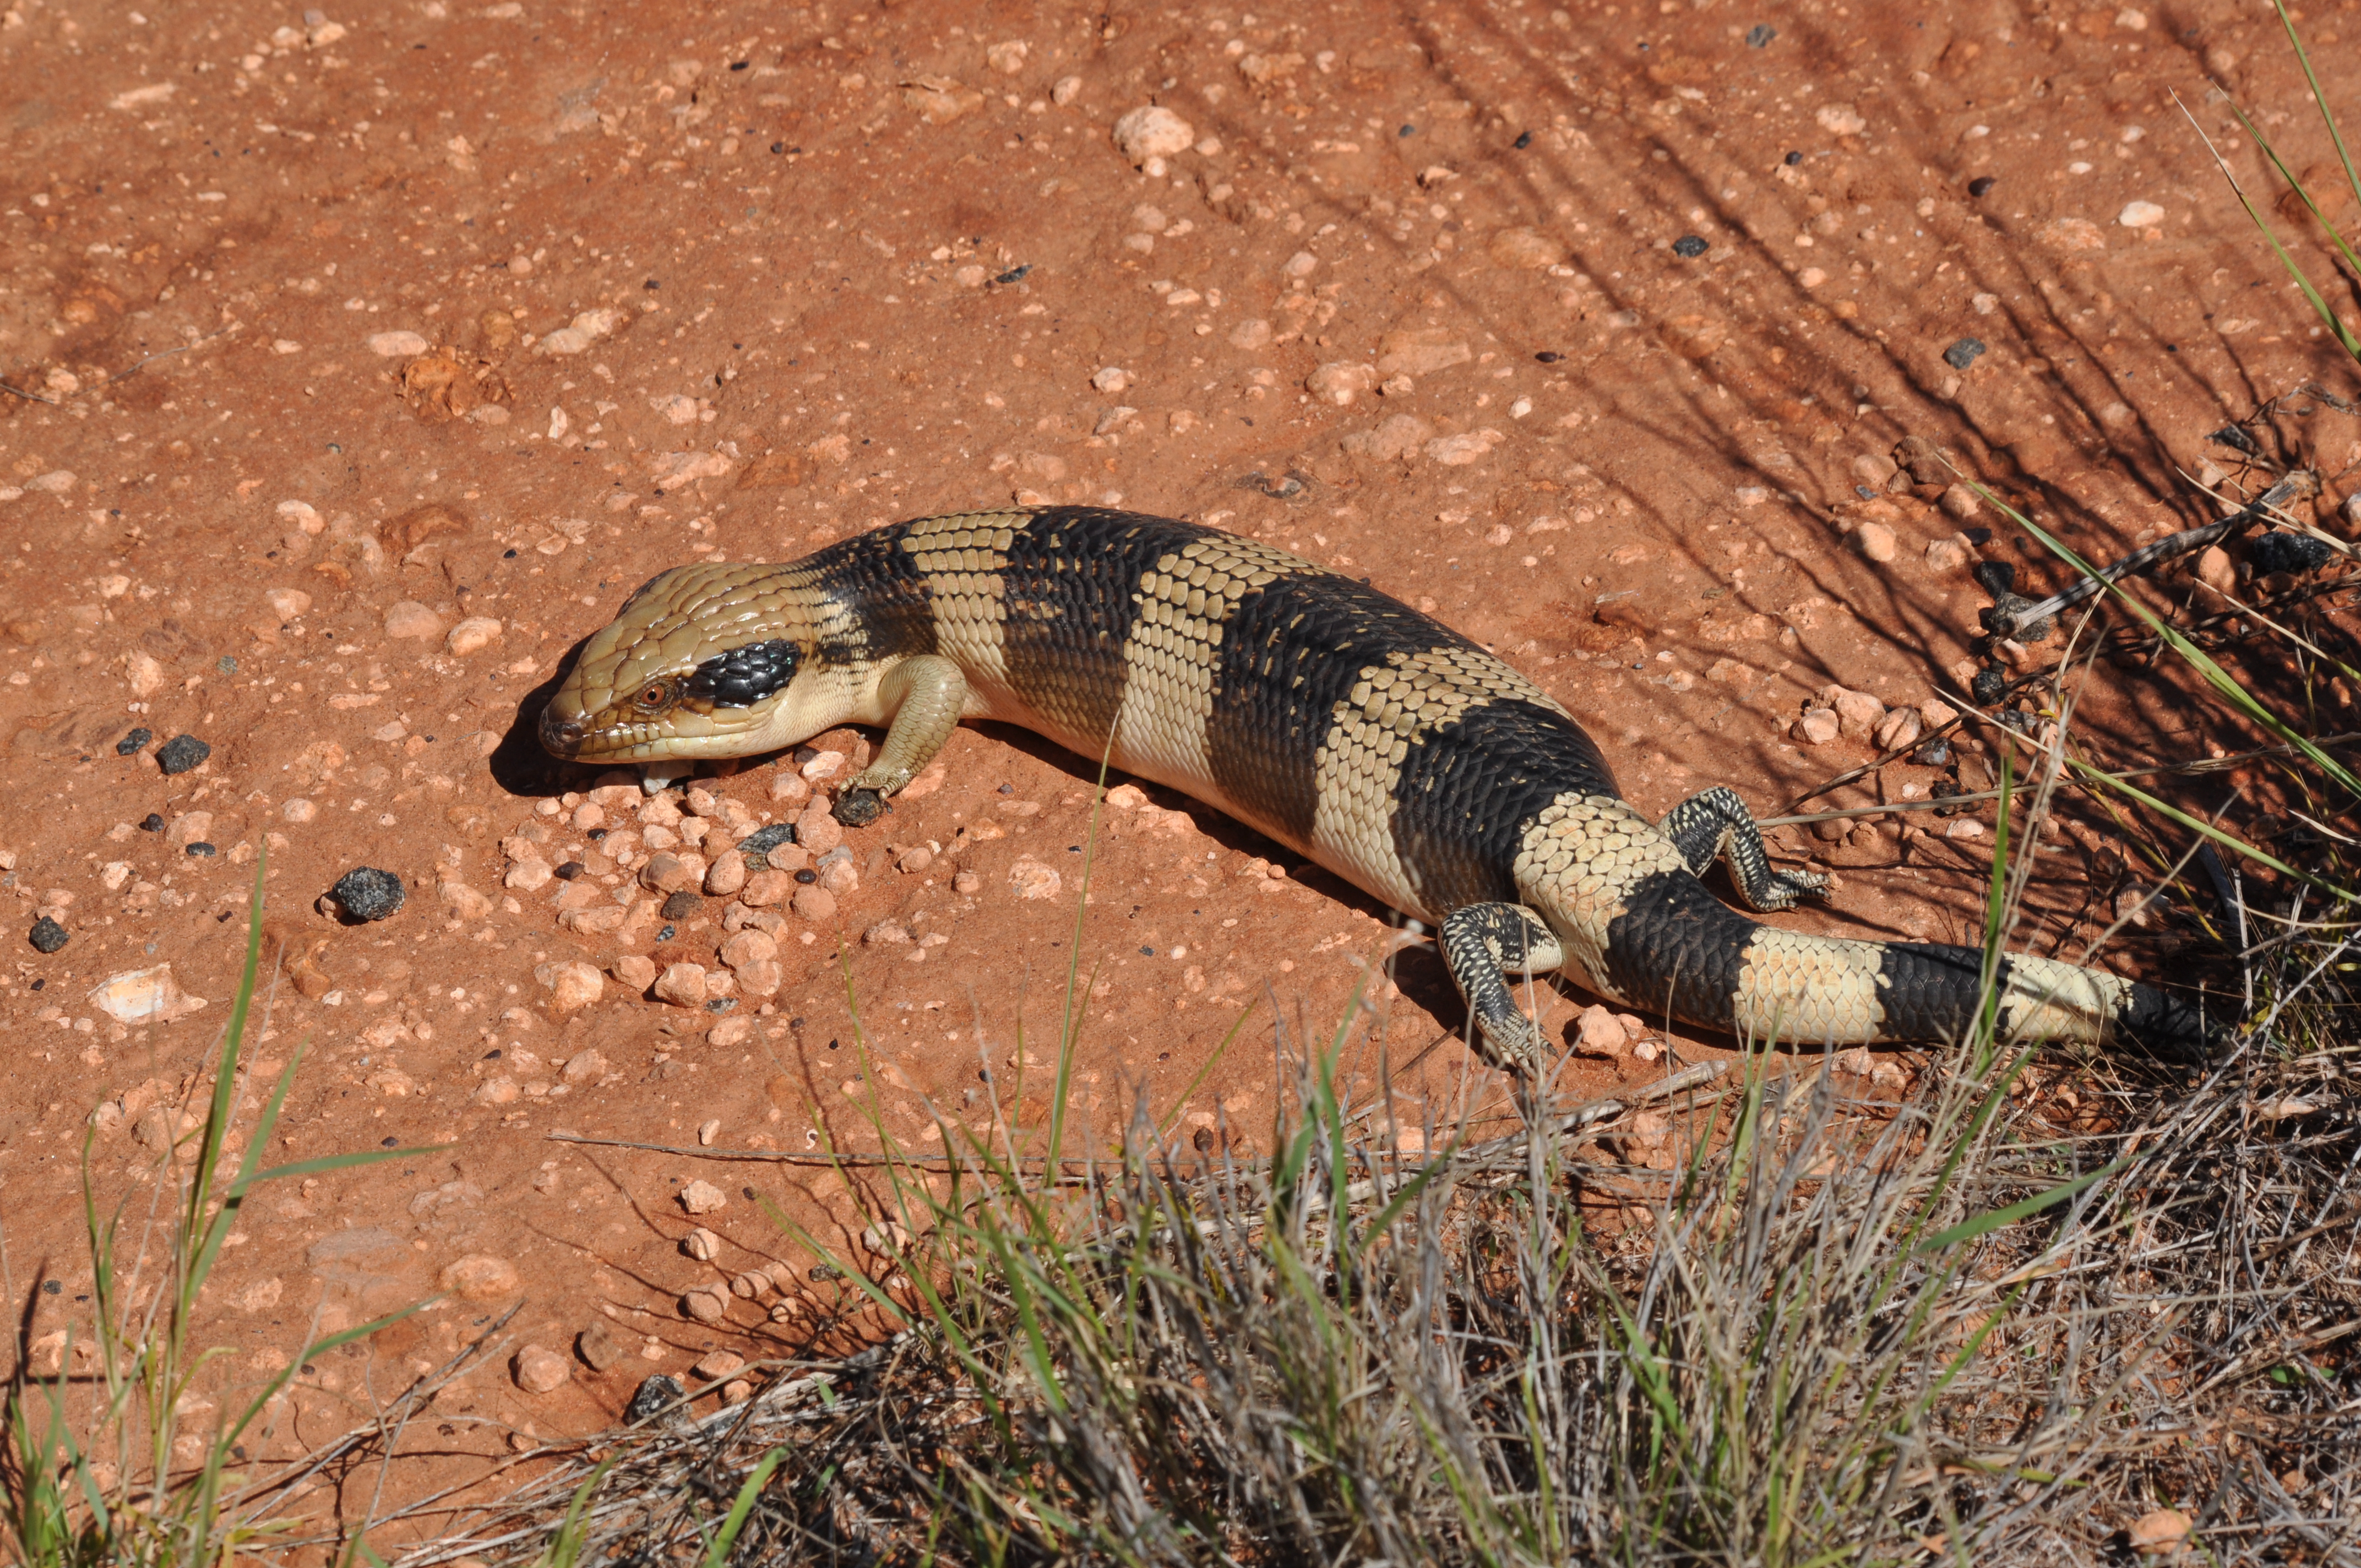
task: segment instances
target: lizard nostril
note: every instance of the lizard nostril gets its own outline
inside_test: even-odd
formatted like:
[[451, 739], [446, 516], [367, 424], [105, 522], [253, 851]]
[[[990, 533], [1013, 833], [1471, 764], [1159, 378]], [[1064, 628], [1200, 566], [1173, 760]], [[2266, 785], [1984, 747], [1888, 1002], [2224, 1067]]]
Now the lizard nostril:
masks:
[[571, 754], [579, 745], [585, 734], [585, 727], [579, 720], [561, 718], [554, 710], [545, 710], [540, 725], [541, 739], [545, 749], [561, 755]]

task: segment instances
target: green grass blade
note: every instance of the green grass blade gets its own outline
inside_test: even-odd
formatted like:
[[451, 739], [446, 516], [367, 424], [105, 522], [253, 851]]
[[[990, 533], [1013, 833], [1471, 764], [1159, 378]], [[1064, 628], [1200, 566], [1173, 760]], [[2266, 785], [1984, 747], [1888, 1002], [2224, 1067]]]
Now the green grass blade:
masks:
[[773, 1447], [756, 1464], [737, 1494], [729, 1514], [714, 1538], [704, 1560], [704, 1568], [724, 1568], [740, 1533], [762, 1490], [785, 1457], [785, 1448]]
[[2129, 1163], [2130, 1157], [2123, 1157], [2099, 1168], [2033, 1196], [1986, 1213], [1942, 1232], [1920, 1243], [1916, 1250], [1921, 1253], [1936, 1251], [1973, 1239], [2041, 1212], [2112, 1176]]

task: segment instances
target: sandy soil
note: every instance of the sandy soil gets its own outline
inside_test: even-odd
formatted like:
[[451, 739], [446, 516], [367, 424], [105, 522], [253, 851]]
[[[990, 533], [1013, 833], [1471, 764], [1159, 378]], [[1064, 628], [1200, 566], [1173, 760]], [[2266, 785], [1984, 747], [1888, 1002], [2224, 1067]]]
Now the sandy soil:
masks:
[[[727, 899], [665, 916], [590, 830], [643, 832], [625, 795], [540, 759], [529, 726], [560, 660], [645, 576], [686, 559], [782, 559], [895, 518], [1032, 499], [1118, 502], [1269, 538], [1418, 604], [1510, 657], [1584, 716], [1643, 809], [1729, 783], [1766, 816], [1879, 753], [1861, 719], [1818, 746], [1793, 730], [1821, 688], [1962, 706], [1985, 559], [2058, 579], [1998, 516], [1894, 469], [1895, 442], [1918, 435], [2099, 556], [2204, 518], [2205, 433], [2336, 365], [2169, 93], [2268, 192], [2209, 74], [2259, 108], [2305, 166], [2325, 152], [2266, 8], [1966, 5], [1063, 6], [1007, 1], [818, 6], [408, 3], [355, 13], [12, 0], [0, 30], [0, 733], [11, 737], [0, 828], [14, 908], [0, 1157], [11, 1299], [47, 1280], [36, 1337], [88, 1310], [76, 1188], [85, 1130], [100, 1201], [146, 1205], [159, 1149], [230, 1005], [258, 851], [284, 974], [256, 1038], [264, 1073], [309, 1042], [273, 1157], [444, 1144], [440, 1151], [268, 1192], [247, 1207], [211, 1299], [224, 1398], [325, 1331], [418, 1298], [469, 1256], [478, 1288], [306, 1369], [262, 1450], [288, 1453], [360, 1420], [520, 1294], [512, 1332], [571, 1365], [555, 1390], [527, 1393], [501, 1360], [443, 1396], [409, 1446], [476, 1455], [609, 1423], [643, 1375], [801, 1345], [840, 1291], [763, 1206], [861, 1257], [876, 1200], [824, 1172], [552, 1140], [555, 1132], [683, 1148], [938, 1147], [928, 1107], [966, 1126], [1038, 1125], [1071, 972], [1087, 993], [1071, 1119], [1104, 1143], [1139, 1096], [1195, 1144], [1266, 1138], [1289, 1050], [1334, 1036], [1359, 986], [1383, 1005], [1345, 1031], [1350, 1080], [1411, 1124], [1502, 1111], [1501, 1083], [1462, 1051], [1440, 967], [1414, 949], [1386, 982], [1384, 910], [1201, 806], [1160, 794], [1105, 811], [1079, 919], [1094, 769], [1019, 733], [963, 730], [936, 788], [860, 833], [832, 920], [782, 919], [777, 987], [674, 1006], [612, 977], [626, 956], [718, 968]], [[1926, 817], [1784, 839], [1841, 874], [1800, 927], [1941, 938], [1974, 929], [1991, 839]], [[2092, 674], [2085, 732], [2125, 765], [2249, 746], [2131, 662]], [[2080, 953], [2137, 861], [2097, 816], [2057, 836], [2020, 945]], [[794, 814], [792, 778], [873, 740], [844, 732], [703, 784], [720, 832]], [[408, 900], [382, 924], [340, 925], [316, 901], [355, 866], [394, 872]], [[1989, 773], [1982, 742], [1938, 769], [1897, 762], [1830, 799], [1859, 806]], [[91, 1000], [102, 980], [169, 965], [179, 1017], [123, 1024]], [[2361, 422], [2323, 411], [2264, 433], [2334, 471], [2360, 457]], [[2160, 916], [2112, 950], [2124, 969], [2188, 974], [2189, 927]], [[774, 1262], [803, 1300], [725, 1295], [719, 1321], [689, 1315], [690, 1293]], [[1628, 1051], [1570, 1060], [1565, 1091], [1595, 1093], [1665, 1068]], [[1151, 104], [1182, 121], [1155, 158], [1111, 133]], [[597, 1001], [561, 1014], [548, 981], [576, 960], [605, 974]], [[2209, 813], [2253, 773], [2181, 781], [2166, 793]], [[2326, 59], [2361, 23], [2350, 0], [2309, 18]], [[201, 766], [167, 775], [158, 748], [185, 733], [212, 748]], [[572, 1353], [600, 1319], [622, 1349], [602, 1372]], [[502, 846], [584, 874], [529, 888]], [[679, 1194], [702, 1179], [727, 1207], [692, 1218]], [[25, 935], [45, 912], [71, 938], [45, 955]], [[1589, 999], [1543, 994], [1561, 1036]], [[708, 1263], [681, 1246], [700, 1222], [723, 1240]]]

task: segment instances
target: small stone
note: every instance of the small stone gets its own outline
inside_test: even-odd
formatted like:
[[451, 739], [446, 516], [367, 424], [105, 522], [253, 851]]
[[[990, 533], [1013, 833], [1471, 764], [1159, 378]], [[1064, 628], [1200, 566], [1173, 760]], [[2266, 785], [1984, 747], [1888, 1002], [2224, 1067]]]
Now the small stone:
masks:
[[1617, 1015], [1605, 1006], [1595, 1004], [1585, 1009], [1577, 1020], [1576, 1054], [1587, 1057], [1616, 1058], [1625, 1054], [1630, 1041], [1625, 1027]]
[[89, 1003], [118, 1022], [129, 1025], [168, 1023], [203, 1009], [206, 1002], [184, 992], [173, 976], [168, 963], [111, 975], [88, 993]]
[[644, 992], [654, 982], [658, 970], [653, 960], [643, 955], [625, 954], [615, 959], [609, 967], [609, 971], [619, 982], [635, 992]]
[[1494, 236], [1488, 247], [1488, 254], [1496, 266], [1510, 269], [1538, 270], [1557, 264], [1564, 257], [1563, 247], [1532, 228], [1511, 227]]
[[709, 1263], [718, 1259], [721, 1254], [722, 1246], [721, 1239], [708, 1228], [699, 1226], [693, 1229], [681, 1240], [681, 1249], [686, 1255], [697, 1261]]
[[2217, 545], [2209, 545], [2200, 555], [2193, 571], [2198, 580], [2217, 592], [2226, 595], [2235, 593], [2238, 586], [2235, 568], [2227, 554]]
[[1820, 689], [1814, 699], [1818, 706], [1833, 709], [1839, 717], [1841, 733], [1847, 740], [1866, 740], [1872, 736], [1886, 711], [1883, 701], [1871, 695], [1831, 685]]
[[2143, 200], [2134, 200], [2122, 209], [2116, 220], [2120, 226], [2136, 230], [2152, 227], [2163, 224], [2167, 215], [2165, 209], [2157, 203]]
[[595, 1319], [577, 1335], [576, 1343], [577, 1353], [593, 1370], [603, 1373], [622, 1360], [628, 1353], [628, 1347], [603, 1317]]
[[603, 991], [603, 980], [598, 970], [588, 963], [581, 960], [567, 960], [543, 964], [534, 970], [535, 978], [551, 991], [550, 1007], [553, 1014], [562, 1016], [598, 1002]]
[[1118, 367], [1107, 366], [1095, 372], [1092, 378], [1092, 387], [1104, 393], [1113, 394], [1122, 392], [1132, 384], [1133, 378], [1129, 372]]
[[1892, 562], [1895, 557], [1897, 546], [1894, 530], [1882, 523], [1871, 521], [1861, 523], [1853, 532], [1853, 542], [1863, 556], [1872, 563], [1883, 564]]
[[808, 800], [812, 793], [809, 784], [792, 769], [781, 768], [773, 774], [768, 792], [771, 801], [791, 805], [797, 805]]
[[644, 888], [668, 894], [684, 891], [702, 877], [700, 872], [693, 876], [686, 861], [682, 856], [666, 851], [653, 854], [641, 869], [638, 879]]
[[703, 966], [686, 962], [675, 962], [667, 966], [653, 982], [653, 993], [658, 1000], [688, 1008], [701, 1007], [708, 997], [707, 973]]
[[1709, 248], [1708, 243], [1701, 236], [1692, 234], [1680, 236], [1673, 242], [1673, 248], [1676, 254], [1686, 258], [1694, 258], [1704, 256]]
[[625, 1424], [638, 1424], [655, 1418], [680, 1401], [685, 1396], [685, 1389], [675, 1379], [663, 1375], [654, 1375], [645, 1378], [635, 1391], [624, 1412]]
[[962, 871], [956, 873], [953, 878], [954, 891], [961, 894], [972, 896], [981, 893], [983, 886], [983, 878], [975, 872]]
[[1896, 707], [1885, 714], [1874, 729], [1874, 742], [1881, 751], [1894, 751], [1916, 745], [1922, 732], [1922, 719], [1917, 710], [1907, 707]]
[[1053, 868], [1029, 857], [1019, 858], [1011, 867], [1008, 875], [1009, 885], [1020, 899], [1036, 900], [1057, 896], [1060, 893], [1062, 884], [1060, 874]]
[[1956, 572], [1965, 565], [1969, 558], [1968, 547], [1954, 537], [1932, 541], [1926, 548], [1925, 560], [1928, 570], [1938, 573]]
[[709, 1288], [704, 1288], [688, 1291], [682, 1299], [681, 1309], [685, 1315], [697, 1321], [709, 1323], [721, 1321], [727, 1314], [730, 1299], [724, 1291]]
[[1393, 330], [1380, 336], [1376, 368], [1383, 376], [1427, 377], [1471, 361], [1474, 356], [1472, 347], [1465, 337], [1445, 328]]
[[1943, 491], [1939, 504], [1945, 513], [1960, 521], [1971, 521], [1982, 510], [1982, 499], [1973, 488], [1964, 484], [1953, 484]]
[[1172, 110], [1159, 105], [1148, 105], [1133, 109], [1119, 118], [1111, 129], [1115, 145], [1134, 166], [1143, 168], [1150, 160], [1172, 157], [1189, 148], [1197, 138], [1193, 126]]
[[687, 921], [700, 914], [703, 908], [703, 900], [699, 894], [684, 889], [671, 894], [663, 902], [659, 913], [664, 920], [676, 923]]
[[708, 895], [726, 898], [733, 895], [744, 887], [750, 875], [744, 856], [730, 852], [718, 858], [708, 871], [703, 884], [704, 892]]
[[735, 849], [750, 870], [756, 870], [775, 849], [795, 844], [796, 829], [791, 823], [774, 823], [756, 829], [739, 841]]
[[875, 923], [863, 931], [862, 941], [869, 945], [903, 945], [911, 941], [910, 932], [900, 921], [889, 918]]
[[2126, 1542], [2135, 1552], [2145, 1554], [2160, 1554], [2176, 1550], [2184, 1542], [2193, 1528], [2193, 1522], [2188, 1515], [2173, 1508], [2160, 1508], [2146, 1513], [2125, 1530]]
[[721, 1379], [742, 1369], [745, 1365], [744, 1357], [725, 1348], [712, 1350], [694, 1364], [692, 1368], [699, 1376], [711, 1380]]
[[1057, 105], [1062, 107], [1071, 104], [1079, 95], [1084, 85], [1083, 79], [1078, 75], [1068, 75], [1058, 80], [1051, 89], [1051, 100]]
[[1838, 717], [1830, 708], [1816, 707], [1807, 709], [1796, 719], [1791, 729], [1794, 738], [1806, 744], [1816, 746], [1828, 744], [1838, 739], [1840, 728]]
[[935, 858], [934, 852], [924, 846], [917, 846], [903, 851], [896, 859], [896, 869], [906, 874], [918, 874], [931, 868]]
[[445, 639], [446, 651], [454, 656], [466, 657], [480, 651], [502, 636], [502, 623], [495, 618], [472, 617], [461, 620], [451, 628]]
[[31, 946], [43, 954], [54, 954], [65, 947], [70, 939], [70, 934], [65, 927], [47, 915], [37, 917], [30, 929], [28, 938]]
[[1376, 389], [1380, 378], [1377, 367], [1369, 364], [1347, 361], [1335, 361], [1318, 366], [1306, 378], [1304, 386], [1312, 394], [1338, 406], [1349, 406], [1358, 395]]
[[514, 1265], [506, 1258], [487, 1253], [464, 1255], [443, 1268], [438, 1277], [438, 1287], [445, 1293], [468, 1301], [482, 1302], [513, 1298], [522, 1288], [522, 1277]]
[[739, 895], [739, 901], [751, 908], [762, 908], [785, 902], [795, 894], [796, 885], [793, 872], [783, 869], [768, 869], [752, 873]]
[[1275, 334], [1269, 321], [1259, 318], [1251, 318], [1241, 322], [1231, 329], [1227, 338], [1232, 346], [1249, 351], [1257, 350], [1268, 345]]
[[708, 1032], [707, 1038], [708, 1044], [718, 1048], [729, 1048], [743, 1045], [752, 1036], [753, 1026], [752, 1019], [741, 1014], [723, 1018]]
[[1866, 118], [1850, 104], [1831, 104], [1821, 106], [1816, 113], [1817, 123], [1833, 135], [1845, 136], [1859, 135], [1866, 126]]
[[414, 331], [398, 330], [371, 334], [367, 340], [367, 345], [371, 352], [382, 357], [414, 357], [428, 353], [431, 345], [426, 338]]
[[387, 637], [398, 640], [432, 640], [442, 636], [445, 628], [443, 619], [428, 607], [416, 601], [402, 600], [388, 608], [382, 620]]
[[726, 1207], [728, 1201], [725, 1194], [713, 1185], [700, 1179], [689, 1182], [680, 1190], [679, 1202], [689, 1214], [701, 1215], [718, 1212]]
[[778, 944], [771, 935], [758, 928], [747, 927], [740, 930], [722, 944], [719, 953], [721, 962], [733, 971], [742, 970], [754, 964], [776, 959]]
[[860, 882], [860, 875], [857, 868], [849, 858], [829, 859], [819, 869], [818, 885], [841, 898], [856, 890]]
[[517, 861], [503, 876], [503, 885], [511, 891], [530, 893], [538, 891], [555, 876], [555, 872], [545, 861], [536, 858], [527, 858]]
[[525, 1392], [537, 1395], [551, 1393], [571, 1380], [572, 1366], [565, 1356], [538, 1345], [527, 1344], [515, 1353], [511, 1365], [513, 1377], [518, 1387]]
[[164, 743], [154, 754], [160, 771], [168, 776], [187, 773], [202, 764], [210, 756], [211, 746], [191, 735], [181, 734]]
[[814, 856], [823, 856], [844, 842], [844, 827], [834, 818], [827, 803], [815, 799], [799, 817], [796, 825], [796, 843]]
[[398, 875], [379, 869], [363, 866], [346, 872], [334, 885], [326, 895], [349, 921], [374, 922], [388, 918], [401, 908], [407, 894]]
[[1987, 352], [1987, 345], [1980, 339], [1970, 336], [1957, 340], [1945, 350], [1942, 356], [1944, 361], [1953, 368], [1963, 371], [1970, 367], [1976, 359]]
[[596, 1084], [607, 1071], [609, 1064], [601, 1053], [594, 1048], [578, 1052], [565, 1062], [561, 1076], [564, 1082], [575, 1085]]
[[794, 895], [792, 905], [795, 914], [804, 920], [817, 924], [832, 920], [837, 914], [838, 905], [835, 895], [824, 888], [813, 884], [798, 887]]

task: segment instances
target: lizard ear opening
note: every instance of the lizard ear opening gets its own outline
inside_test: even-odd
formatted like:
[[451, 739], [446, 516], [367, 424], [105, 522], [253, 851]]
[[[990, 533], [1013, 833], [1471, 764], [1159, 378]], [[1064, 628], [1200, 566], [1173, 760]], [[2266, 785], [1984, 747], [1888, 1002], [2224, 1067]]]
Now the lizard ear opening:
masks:
[[785, 688], [793, 681], [801, 658], [797, 644], [786, 640], [771, 640], [744, 645], [699, 663], [686, 684], [686, 695], [705, 700], [719, 707], [749, 707]]

